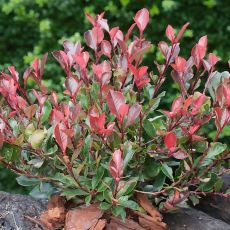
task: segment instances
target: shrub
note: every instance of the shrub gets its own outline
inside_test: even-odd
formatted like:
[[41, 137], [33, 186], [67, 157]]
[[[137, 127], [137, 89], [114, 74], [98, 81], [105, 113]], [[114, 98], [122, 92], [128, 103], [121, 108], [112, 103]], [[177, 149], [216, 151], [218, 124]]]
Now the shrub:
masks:
[[[138, 11], [131, 26], [125, 35], [118, 27], [109, 28], [103, 13], [94, 18], [90, 14], [85, 15], [92, 25], [92, 29], [85, 32], [84, 37], [89, 51], [83, 48], [80, 43], [64, 42], [64, 50], [54, 51], [53, 56], [60, 64], [66, 76], [64, 87], [64, 95], [60, 101], [56, 92], [49, 92], [43, 81], [44, 68], [48, 54], [44, 55], [41, 60], [35, 59], [30, 67], [24, 72], [22, 85], [18, 74], [13, 66], [8, 67], [9, 73], [1, 72], [0, 79], [1, 106], [0, 111], [0, 131], [1, 163], [21, 176], [16, 179], [20, 185], [35, 186], [31, 194], [41, 196], [44, 190], [49, 194], [57, 192], [69, 199], [74, 199], [78, 202], [88, 203], [99, 201], [102, 209], [111, 210], [114, 215], [125, 217], [127, 208], [136, 210], [140, 209], [133, 193], [148, 193], [160, 210], [166, 211], [185, 204], [189, 200], [196, 204], [200, 195], [208, 193], [229, 196], [220, 192], [222, 185], [221, 175], [229, 171], [228, 167], [229, 151], [226, 144], [217, 142], [221, 132], [230, 120], [230, 76], [228, 72], [219, 73], [214, 69], [219, 58], [210, 52], [206, 60], [207, 36], [203, 36], [193, 48], [189, 60], [179, 56], [180, 48], [179, 42], [189, 23], [185, 24], [176, 35], [172, 26], [167, 26], [166, 33], [169, 43], [161, 41], [158, 46], [165, 60], [163, 64], [155, 63], [158, 73], [148, 73], [148, 67], [142, 64], [145, 55], [151, 48], [151, 43], [145, 39], [143, 33], [149, 21], [149, 13], [146, 8]], [[158, 108], [166, 92], [160, 92], [161, 87], [170, 71], [173, 79], [179, 86], [180, 94], [174, 100], [170, 111]], [[217, 129], [215, 138], [212, 140], [206, 139], [205, 128], [214, 121]], [[131, 40], [130, 36], [134, 29], [138, 29], [138, 35]], [[35, 81], [36, 88], [29, 88], [28, 81]]]

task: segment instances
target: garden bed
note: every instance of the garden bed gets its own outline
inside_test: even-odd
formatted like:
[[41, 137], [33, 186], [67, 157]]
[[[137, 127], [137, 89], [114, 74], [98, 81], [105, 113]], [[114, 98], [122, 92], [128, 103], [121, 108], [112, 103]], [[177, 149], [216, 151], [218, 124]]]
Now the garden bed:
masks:
[[[33, 219], [29, 219], [29, 217], [34, 218], [38, 217], [46, 208], [46, 201], [37, 200], [29, 196], [19, 195], [15, 195], [3, 192], [0, 192], [0, 228], [6, 230], [39, 230], [43, 228], [34, 222]], [[227, 223], [219, 219], [217, 219], [204, 212], [197, 210], [193, 208], [183, 209], [175, 213], [167, 214], [164, 217], [164, 221], [168, 224], [169, 229], [174, 230], [226, 230], [230, 229], [230, 225]], [[134, 223], [132, 222], [121, 225], [118, 229], [119, 224], [118, 218], [113, 219], [112, 217], [110, 224], [104, 229], [117, 229], [121, 230], [138, 229], [132, 226], [128, 226]], [[230, 215], [229, 209], [223, 209], [221, 215], [229, 217]], [[82, 230], [88, 228], [76, 228], [76, 230]], [[229, 199], [224, 201], [229, 203]], [[221, 201], [219, 205], [223, 205]], [[216, 204], [217, 209], [218, 208], [218, 204]], [[150, 229], [148, 228], [142, 228], [145, 229]]]

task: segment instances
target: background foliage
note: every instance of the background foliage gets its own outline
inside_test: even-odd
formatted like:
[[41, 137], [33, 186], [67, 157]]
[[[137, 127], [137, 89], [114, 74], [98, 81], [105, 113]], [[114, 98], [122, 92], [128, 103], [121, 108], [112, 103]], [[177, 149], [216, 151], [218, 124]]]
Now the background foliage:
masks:
[[[209, 41], [209, 49], [222, 58], [219, 64], [219, 69], [226, 69], [228, 59], [230, 59], [230, 52], [226, 52], [229, 46], [230, 28], [230, 6], [228, 0], [194, 0], [190, 1], [184, 0], [154, 0], [139, 1], [125, 0], [64, 0], [0, 0], [0, 71], [9, 65], [14, 65], [20, 73], [28, 66], [35, 57], [39, 56], [47, 51], [61, 49], [62, 42], [66, 39], [74, 41], [82, 39], [83, 32], [91, 27], [84, 17], [84, 12], [88, 12], [94, 15], [102, 11], [106, 11], [106, 17], [110, 22], [111, 26], [119, 24], [122, 30], [126, 30], [131, 24], [131, 19], [136, 11], [141, 8], [146, 7], [150, 10], [151, 19], [150, 24], [145, 32], [146, 38], [151, 40], [154, 45], [152, 51], [146, 58], [145, 63], [153, 68], [153, 55], [160, 62], [162, 58], [156, 47], [159, 41], [162, 40], [166, 26], [170, 24], [178, 29], [186, 22], [190, 22], [190, 27], [186, 32], [182, 41], [183, 49], [180, 53], [188, 58], [191, 49], [201, 36], [207, 34]], [[47, 62], [45, 76], [47, 85], [52, 89], [60, 90], [63, 82], [63, 72], [58, 68], [55, 60], [50, 56]], [[4, 190], [18, 192], [23, 192], [14, 181], [14, 175], [4, 170], [0, 169], [0, 190]], [[166, 106], [171, 100], [170, 95], [175, 92], [175, 85], [171, 82], [169, 77], [167, 90], [168, 92], [164, 102]], [[225, 130], [225, 134], [229, 133], [230, 131]]]

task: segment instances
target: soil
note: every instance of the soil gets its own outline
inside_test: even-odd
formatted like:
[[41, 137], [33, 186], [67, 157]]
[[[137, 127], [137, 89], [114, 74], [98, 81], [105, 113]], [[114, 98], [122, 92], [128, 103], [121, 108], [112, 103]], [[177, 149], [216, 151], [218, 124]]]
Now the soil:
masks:
[[[3, 192], [0, 192], [0, 230], [42, 230], [35, 223], [27, 219], [26, 216], [33, 217], [39, 216], [42, 211], [46, 210], [46, 201], [36, 200], [29, 196], [19, 195], [15, 195]], [[230, 230], [230, 225], [222, 220], [213, 217], [201, 211], [191, 208], [187, 209], [183, 209], [176, 213], [171, 214], [167, 214], [164, 216], [164, 220], [168, 225], [170, 230]], [[230, 215], [229, 209], [226, 209], [222, 215], [229, 217]]]

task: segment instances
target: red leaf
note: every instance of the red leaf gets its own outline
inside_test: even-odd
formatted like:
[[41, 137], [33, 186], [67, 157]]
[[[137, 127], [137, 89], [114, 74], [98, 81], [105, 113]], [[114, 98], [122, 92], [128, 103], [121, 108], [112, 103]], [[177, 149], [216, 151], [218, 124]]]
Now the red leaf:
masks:
[[111, 113], [114, 114], [118, 119], [120, 116], [120, 111], [121, 107], [125, 104], [125, 99], [122, 93], [118, 91], [116, 91], [110, 90], [107, 96], [107, 102]]
[[124, 36], [121, 30], [119, 30], [119, 27], [116, 27], [112, 28], [109, 32], [109, 36], [110, 34], [111, 41], [114, 47], [116, 46], [119, 40], [123, 41], [124, 40]]
[[215, 120], [215, 124], [217, 128], [217, 129], [219, 132], [229, 123], [230, 119], [230, 112], [225, 108], [221, 109], [223, 108], [218, 107], [214, 109], [216, 116]]
[[168, 25], [166, 29], [166, 35], [171, 42], [172, 44], [174, 42], [175, 36], [173, 27], [170, 25]]
[[88, 63], [89, 59], [89, 53], [86, 51], [87, 52], [83, 52], [78, 55], [75, 55], [74, 57], [77, 64], [79, 65], [81, 69], [85, 69]]
[[142, 8], [144, 9], [139, 10], [136, 14], [134, 18], [135, 23], [136, 23], [139, 30], [141, 34], [142, 34], [146, 27], [149, 21], [149, 12], [146, 8]]
[[96, 51], [97, 50], [97, 46], [101, 43], [104, 37], [104, 35], [103, 30], [99, 27], [95, 27], [91, 30], [89, 30], [84, 33], [84, 37], [86, 41], [86, 44], [91, 48]]
[[164, 138], [164, 143], [167, 148], [171, 151], [174, 151], [176, 149], [177, 143], [177, 137], [174, 132], [170, 131], [172, 132], [167, 133], [165, 137]]
[[66, 151], [68, 143], [68, 136], [65, 132], [66, 128], [62, 123], [58, 124], [57, 124], [54, 129], [54, 136], [57, 143], [61, 149], [63, 154], [65, 155], [66, 153]]
[[187, 23], [184, 25], [183, 26], [179, 32], [178, 33], [175, 40], [175, 43], [178, 43], [184, 33], [186, 29], [189, 25], [189, 23]]
[[59, 110], [55, 109], [54, 108], [51, 112], [50, 117], [50, 123], [54, 126], [56, 126], [56, 124], [61, 123], [59, 122], [64, 120], [64, 115]]
[[111, 48], [112, 50], [110, 42], [106, 40], [103, 40], [101, 44], [101, 50], [102, 54], [103, 54], [108, 57], [111, 58]]
[[176, 56], [175, 63], [176, 64], [171, 64], [171, 65], [175, 70], [176, 71], [180, 73], [183, 73], [185, 71], [186, 67], [186, 63], [187, 63], [185, 59], [179, 56], [177, 58]]
[[134, 75], [134, 80], [136, 85], [139, 90], [141, 90], [146, 84], [150, 82], [150, 77], [149, 79], [148, 74], [147, 72], [148, 68], [147, 66], [143, 66], [138, 69], [131, 64], [130, 63], [129, 67], [132, 72]]
[[208, 58], [209, 63], [212, 67], [213, 66], [217, 63], [219, 59], [218, 58], [215, 54], [211, 53], [209, 53]]
[[132, 105], [129, 110], [128, 113], [127, 117], [127, 121], [125, 125], [126, 128], [133, 124], [134, 123], [136, 119], [139, 115], [141, 111], [141, 105], [137, 104], [136, 105]]
[[118, 184], [122, 175], [123, 171], [123, 163], [122, 154], [121, 150], [116, 150], [113, 154], [112, 158], [109, 164], [109, 169], [110, 173], [116, 182]]
[[172, 154], [173, 157], [177, 159], [182, 160], [188, 157], [188, 153], [182, 150], [179, 150], [175, 152]]
[[158, 46], [161, 52], [165, 58], [167, 58], [169, 50], [169, 47], [167, 43], [163, 41], [159, 42]]
[[128, 30], [128, 31], [125, 36], [125, 40], [126, 42], [129, 38], [132, 31], [136, 25], [136, 23], [133, 23]]
[[17, 71], [16, 71], [14, 66], [9, 66], [8, 69], [10, 72], [16, 84], [17, 81], [18, 83], [19, 75]]
[[40, 77], [41, 79], [44, 73], [44, 69], [48, 56], [48, 52], [44, 54], [41, 60], [40, 69]]
[[55, 58], [59, 63], [61, 66], [66, 72], [68, 74], [70, 70], [69, 61], [68, 63], [68, 58], [65, 52], [60, 50], [61, 51], [56, 51], [52, 52], [52, 53]]
[[4, 137], [2, 132], [0, 132], [0, 149], [1, 151], [4, 141]]
[[78, 82], [74, 77], [67, 77], [65, 81], [65, 84], [67, 91], [64, 92], [70, 96], [70, 97], [75, 98], [78, 92], [79, 91], [82, 84], [82, 81]]

